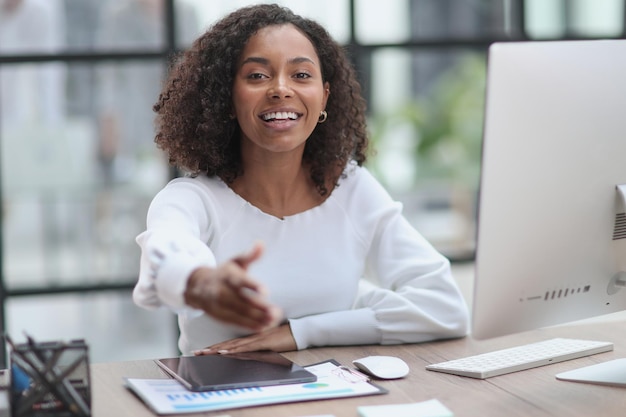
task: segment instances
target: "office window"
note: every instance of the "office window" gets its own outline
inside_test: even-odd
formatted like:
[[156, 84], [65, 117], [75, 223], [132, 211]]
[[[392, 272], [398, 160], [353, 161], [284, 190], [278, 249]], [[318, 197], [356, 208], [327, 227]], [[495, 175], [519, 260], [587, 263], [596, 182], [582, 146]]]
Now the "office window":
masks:
[[88, 343], [91, 362], [119, 361], [174, 356], [178, 354], [175, 342], [177, 338], [176, 318], [174, 314], [166, 310], [148, 311], [135, 306], [126, 292], [116, 293], [107, 293], [81, 294], [43, 295], [23, 298], [17, 297], [9, 300], [6, 307], [9, 312], [6, 330], [17, 341], [23, 340], [23, 332], [27, 333], [37, 340], [42, 341], [84, 339]]
[[410, 33], [411, 22], [410, 15], [407, 13], [409, 0], [401, 0], [390, 2], [386, 2], [382, 7], [381, 2], [374, 0], [357, 0], [355, 3], [355, 29], [356, 41], [363, 44], [379, 44], [403, 42], [410, 39], [411, 31]]
[[444, 41], [454, 39], [462, 40], [500, 38], [516, 38], [520, 36], [522, 30], [519, 17], [519, 7], [522, 0], [469, 0], [465, 1], [449, 0], [410, 0], [410, 12], [412, 33], [411, 34], [412, 39]]
[[359, 43], [387, 44], [417, 40], [443, 41], [453, 39], [462, 39], [520, 37], [521, 29], [517, 16], [520, 0], [470, 0], [466, 1], [450, 0], [405, 0], [389, 2], [382, 8], [380, 2], [375, 0], [357, 0], [356, 5], [356, 38]]
[[[172, 175], [163, 155], [153, 146], [152, 105], [156, 99], [172, 53], [184, 47], [221, 16], [241, 6], [259, 3], [251, 0], [22, 0], [18, 13], [0, 8], [0, 144], [2, 220], [2, 285], [6, 291], [0, 295], [2, 323], [11, 334], [26, 331], [36, 336], [86, 337], [94, 345], [92, 359], [99, 361], [157, 355], [144, 341], [169, 351], [175, 350], [176, 328], [172, 315], [143, 311], [133, 306], [129, 293], [137, 277], [139, 250], [133, 239], [143, 229], [148, 202]], [[481, 140], [486, 51], [491, 42], [537, 39], [624, 37], [624, 0], [355, 0], [275, 1], [322, 23], [340, 43], [346, 45], [358, 72], [369, 107], [369, 126], [376, 153], [367, 164], [395, 197], [404, 203], [407, 218], [451, 260], [472, 260]], [[115, 350], [102, 335], [117, 342], [125, 337], [124, 349]]]
[[[40, 102], [46, 90], [30, 91], [30, 80], [23, 78], [11, 86], [19, 97], [18, 101], [6, 96], [15, 106], [1, 113], [2, 183], [5, 286], [9, 288], [56, 284], [80, 284], [129, 279], [137, 275], [139, 250], [130, 235], [139, 233], [144, 227], [146, 211], [150, 200], [170, 177], [165, 157], [154, 145], [154, 136], [152, 104], [156, 101], [165, 65], [162, 61], [125, 61], [113, 63], [104, 62], [99, 65], [70, 64], [69, 68], [85, 74], [85, 78], [58, 78], [59, 86], [46, 85], [50, 88], [49, 106], [34, 114], [21, 114], [21, 100], [25, 109], [31, 109], [29, 102]], [[31, 64], [33, 82], [51, 65], [69, 69], [62, 64]], [[0, 68], [0, 75], [14, 68]]]
[[195, 7], [201, 28], [205, 29], [217, 20], [230, 12], [242, 7], [254, 4], [263, 3], [273, 3], [288, 7], [296, 13], [315, 20], [323, 25], [338, 42], [345, 43], [349, 42], [349, 0], [321, 0], [311, 1], [289, 0], [264, 0], [260, 1], [240, 0], [187, 0]]
[[528, 36], [532, 39], [555, 39], [571, 37], [578, 38], [612, 38], [624, 36], [624, 0], [527, 0], [525, 11], [526, 28]]
[[485, 72], [485, 54], [461, 49], [423, 51], [398, 48], [384, 48], [372, 53], [370, 130], [377, 153], [368, 165], [393, 195], [404, 203], [406, 216], [435, 246], [450, 257], [470, 257], [474, 249], [475, 201], [478, 190]]
[[[165, 1], [159, 0], [47, 0], [53, 3], [58, 2], [63, 12], [67, 51], [111, 52], [118, 51], [159, 52], [167, 47], [167, 28]], [[176, 46], [180, 48], [188, 46], [201, 30], [198, 9], [191, 0], [177, 0], [173, 3], [175, 14], [175, 29]]]

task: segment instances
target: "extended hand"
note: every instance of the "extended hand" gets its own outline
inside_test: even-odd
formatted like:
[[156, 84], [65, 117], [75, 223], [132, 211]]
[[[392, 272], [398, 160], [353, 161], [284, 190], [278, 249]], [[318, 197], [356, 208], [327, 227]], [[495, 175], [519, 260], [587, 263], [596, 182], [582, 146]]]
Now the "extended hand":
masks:
[[240, 256], [215, 268], [202, 267], [195, 270], [191, 275], [188, 281], [185, 296], [186, 303], [192, 307], [201, 309], [214, 318], [227, 323], [237, 325], [248, 329], [257, 332], [276, 326], [280, 321], [282, 315], [279, 309], [268, 302], [266, 298], [266, 292], [263, 286], [249, 276], [247, 269], [250, 264], [260, 258], [263, 250], [262, 246], [257, 244], [249, 254]]
[[280, 326], [273, 328], [248, 336], [225, 341], [194, 352], [195, 355], [224, 354], [238, 353], [267, 350], [278, 352], [292, 351], [297, 349], [296, 343], [291, 332], [289, 324], [284, 324]]

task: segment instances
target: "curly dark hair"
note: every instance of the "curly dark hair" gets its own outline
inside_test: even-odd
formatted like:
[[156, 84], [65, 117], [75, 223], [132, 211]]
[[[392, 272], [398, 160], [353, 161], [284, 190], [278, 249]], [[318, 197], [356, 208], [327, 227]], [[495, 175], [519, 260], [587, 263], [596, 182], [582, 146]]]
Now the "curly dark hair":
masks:
[[348, 162], [353, 159], [359, 166], [365, 162], [368, 143], [365, 112], [366, 107], [354, 69], [343, 49], [322, 26], [315, 22], [297, 15], [287, 8], [272, 3], [241, 8], [221, 19], [195, 41], [190, 48], [182, 53], [173, 65], [154, 109], [156, 113], [156, 145], [168, 154], [170, 164], [194, 176], [201, 174], [219, 177], [228, 184], [243, 173], [240, 150], [240, 129], [237, 121], [232, 118], [232, 88], [239, 58], [249, 38], [266, 26], [292, 24], [306, 36], [312, 43], [320, 59], [323, 81], [329, 83], [331, 92], [326, 107], [328, 118], [325, 123], [318, 124], [306, 142], [303, 159], [310, 167], [311, 178], [320, 194], [326, 196], [330, 184], [335, 186]]

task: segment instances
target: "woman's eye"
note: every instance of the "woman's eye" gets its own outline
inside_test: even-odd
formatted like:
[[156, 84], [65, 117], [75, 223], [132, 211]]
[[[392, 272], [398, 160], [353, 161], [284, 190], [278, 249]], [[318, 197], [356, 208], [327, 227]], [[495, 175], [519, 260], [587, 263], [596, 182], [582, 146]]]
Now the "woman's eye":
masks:
[[311, 75], [307, 73], [301, 72], [303, 73], [297, 73], [295, 76], [296, 78], [301, 79], [306, 79], [311, 77]]
[[265, 77], [265, 75], [260, 73], [253, 73], [248, 76], [248, 78], [253, 79], [261, 79]]

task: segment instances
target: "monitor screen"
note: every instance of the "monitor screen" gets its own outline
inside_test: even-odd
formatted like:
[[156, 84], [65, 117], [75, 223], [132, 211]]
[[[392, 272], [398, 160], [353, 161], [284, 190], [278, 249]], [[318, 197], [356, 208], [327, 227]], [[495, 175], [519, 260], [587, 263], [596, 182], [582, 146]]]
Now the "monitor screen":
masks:
[[476, 339], [489, 338], [592, 317], [626, 309], [626, 289], [621, 286], [626, 279], [626, 220], [624, 204], [626, 185], [626, 40], [593, 40], [495, 43], [489, 49], [477, 237], [472, 333]]

